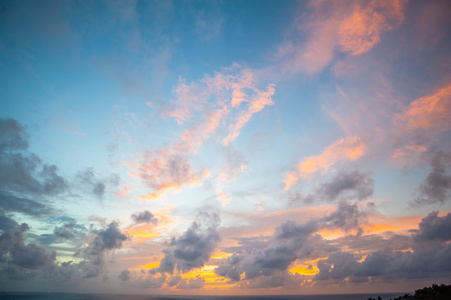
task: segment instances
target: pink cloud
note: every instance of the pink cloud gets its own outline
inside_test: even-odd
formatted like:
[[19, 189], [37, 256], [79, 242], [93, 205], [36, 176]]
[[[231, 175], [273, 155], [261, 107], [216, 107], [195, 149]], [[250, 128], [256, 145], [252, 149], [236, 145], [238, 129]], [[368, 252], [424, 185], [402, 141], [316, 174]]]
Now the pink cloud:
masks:
[[296, 166], [295, 170], [286, 175], [284, 181], [286, 190], [290, 189], [300, 178], [309, 179], [316, 173], [320, 171], [327, 172], [336, 164], [348, 161], [354, 161], [360, 158], [364, 153], [366, 148], [360, 137], [352, 137], [342, 138], [326, 148], [321, 154], [305, 158]]
[[410, 132], [414, 131], [418, 129], [428, 130], [430, 133], [435, 134], [451, 129], [451, 124], [449, 120], [451, 119], [451, 85], [448, 85], [430, 95], [415, 100], [405, 109], [403, 113], [396, 115], [395, 119], [404, 130]]
[[273, 85], [269, 85], [265, 91], [259, 90], [256, 86], [252, 70], [242, 68], [236, 64], [217, 73], [213, 77], [207, 76], [199, 82], [187, 84], [184, 80], [180, 80], [178, 85], [174, 90], [177, 98], [171, 102], [172, 107], [164, 112], [164, 116], [174, 118], [180, 126], [189, 121], [191, 122], [176, 137], [173, 142], [164, 147], [154, 151], [146, 152], [140, 155], [139, 177], [151, 188], [152, 192], [142, 197], [152, 200], [168, 190], [173, 190], [177, 191], [188, 185], [196, 185], [201, 184], [202, 180], [209, 176], [209, 172], [202, 168], [195, 170], [191, 163], [191, 158], [196, 155], [206, 140], [210, 139], [220, 128], [228, 125], [229, 133], [223, 140], [230, 144], [240, 133], [241, 128], [248, 122], [252, 115], [262, 110], [265, 106], [274, 104], [271, 98], [275, 90]]
[[287, 68], [295, 72], [305, 72], [309, 74], [314, 74], [319, 72], [329, 65], [339, 51], [353, 55], [360, 55], [369, 51], [381, 41], [381, 35], [385, 32], [396, 28], [404, 19], [403, 11], [407, 1], [348, 1], [344, 2], [316, 1], [310, 1], [311, 13], [299, 19], [298, 30], [307, 32], [307, 39], [304, 45], [294, 45], [290, 40], [279, 47], [278, 56], [288, 56]]
[[347, 52], [353, 55], [357, 55], [365, 53], [369, 51], [380, 42], [380, 37], [383, 32], [390, 30], [398, 26], [404, 19], [403, 9], [407, 1], [372, 1], [367, 5], [361, 5], [357, 3], [351, 16], [343, 20], [340, 25], [338, 30], [340, 47], [343, 52]]

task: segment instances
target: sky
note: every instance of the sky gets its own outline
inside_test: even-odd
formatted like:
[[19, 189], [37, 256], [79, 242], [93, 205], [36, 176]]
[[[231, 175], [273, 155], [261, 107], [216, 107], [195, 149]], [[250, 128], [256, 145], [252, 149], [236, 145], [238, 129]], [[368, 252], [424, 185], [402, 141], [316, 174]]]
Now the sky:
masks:
[[268, 0], [194, 1], [13, 1], [0, 1], [0, 291], [166, 294], [242, 295], [412, 292], [420, 287], [451, 282], [451, 18], [450, 1], [272, 1]]

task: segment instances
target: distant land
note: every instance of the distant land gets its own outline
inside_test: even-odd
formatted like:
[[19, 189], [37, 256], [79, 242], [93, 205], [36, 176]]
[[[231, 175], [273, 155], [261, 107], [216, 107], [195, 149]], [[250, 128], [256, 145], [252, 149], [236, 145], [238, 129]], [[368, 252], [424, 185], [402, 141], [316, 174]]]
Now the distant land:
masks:
[[[414, 295], [406, 294], [402, 296], [392, 299], [389, 300], [406, 300], [411, 299], [434, 300], [447, 300], [451, 299], [451, 285], [440, 284], [442, 285], [433, 284], [431, 287], [425, 287], [421, 289], [416, 290]], [[366, 300], [385, 300], [379, 295], [376, 299], [371, 297]]]

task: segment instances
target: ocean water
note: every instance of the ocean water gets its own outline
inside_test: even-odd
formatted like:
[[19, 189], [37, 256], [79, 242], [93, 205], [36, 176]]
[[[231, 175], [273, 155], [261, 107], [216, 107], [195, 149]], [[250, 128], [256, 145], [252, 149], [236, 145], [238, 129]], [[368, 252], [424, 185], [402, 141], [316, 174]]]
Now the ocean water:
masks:
[[165, 296], [143, 295], [120, 295], [84, 294], [62, 293], [35, 293], [13, 292], [0, 292], [0, 299], [27, 299], [50, 300], [196, 300], [253, 300], [304, 300], [366, 300], [370, 297], [377, 298], [379, 295], [384, 300], [394, 299], [395, 298], [405, 294], [406, 293], [397, 293], [365, 294], [347, 294], [325, 295], [292, 295], [288, 296], [284, 295], [276, 296], [270, 295], [272, 296]]

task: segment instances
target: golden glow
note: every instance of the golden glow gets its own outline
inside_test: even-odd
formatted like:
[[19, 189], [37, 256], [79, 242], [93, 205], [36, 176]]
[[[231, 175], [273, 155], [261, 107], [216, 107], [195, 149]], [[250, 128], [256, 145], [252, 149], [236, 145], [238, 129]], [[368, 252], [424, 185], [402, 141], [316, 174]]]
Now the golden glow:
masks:
[[159, 233], [155, 232], [155, 227], [154, 225], [144, 224], [146, 225], [142, 225], [132, 228], [128, 229], [127, 232], [133, 237], [132, 240], [138, 242], [142, 242], [151, 238], [159, 237]]
[[316, 265], [317, 262], [321, 260], [327, 259], [327, 257], [322, 257], [324, 258], [319, 258], [317, 259], [304, 261], [301, 263], [298, 261], [294, 262], [296, 263], [288, 270], [293, 274], [297, 273], [301, 275], [310, 275], [308, 276], [316, 275], [319, 271], [319, 270]]
[[229, 257], [231, 255], [228, 253], [224, 253], [226, 252], [218, 251], [220, 252], [215, 252], [212, 256], [211, 258], [216, 259], [224, 259]]

